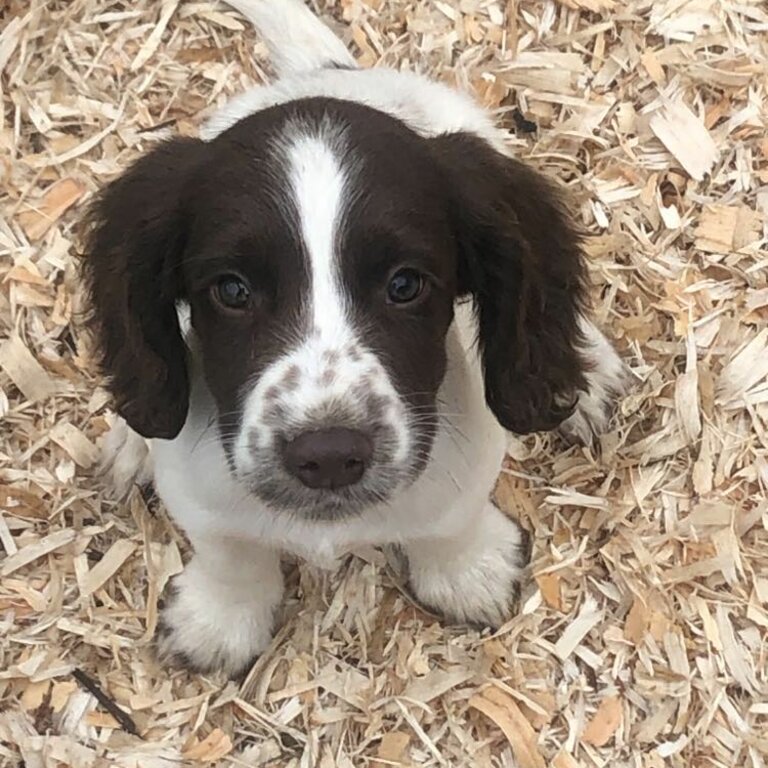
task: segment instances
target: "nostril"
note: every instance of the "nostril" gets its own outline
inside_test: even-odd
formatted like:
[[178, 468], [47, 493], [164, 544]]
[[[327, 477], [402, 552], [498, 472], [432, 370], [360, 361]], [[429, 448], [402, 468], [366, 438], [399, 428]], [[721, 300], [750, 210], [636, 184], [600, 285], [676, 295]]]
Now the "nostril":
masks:
[[373, 452], [373, 445], [370, 437], [360, 431], [343, 428], [330, 428], [301, 434], [285, 445], [283, 455], [286, 469], [308, 487], [317, 488], [338, 488], [354, 484], [362, 478], [372, 458]]

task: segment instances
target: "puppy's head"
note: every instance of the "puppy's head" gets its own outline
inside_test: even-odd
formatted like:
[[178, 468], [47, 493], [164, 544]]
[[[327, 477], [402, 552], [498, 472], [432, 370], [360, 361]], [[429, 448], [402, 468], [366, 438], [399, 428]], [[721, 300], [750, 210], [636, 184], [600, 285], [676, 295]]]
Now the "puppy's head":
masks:
[[105, 190], [92, 208], [85, 271], [103, 363], [122, 415], [135, 430], [148, 437], [174, 438], [185, 422], [189, 391], [186, 352], [175, 311], [178, 301], [188, 302], [208, 386], [217, 403], [219, 428], [233, 473], [272, 507], [323, 515], [353, 511], [385, 499], [416, 477], [427, 462], [438, 420], [437, 394], [446, 370], [445, 339], [457, 297], [471, 295], [476, 305], [488, 403], [503, 426], [519, 433], [555, 426], [569, 414], [582, 381], [577, 319], [582, 295], [582, 267], [578, 239], [551, 188], [535, 174], [467, 134], [423, 139], [392, 117], [353, 103], [310, 98], [255, 113], [208, 143], [180, 138], [156, 148]]

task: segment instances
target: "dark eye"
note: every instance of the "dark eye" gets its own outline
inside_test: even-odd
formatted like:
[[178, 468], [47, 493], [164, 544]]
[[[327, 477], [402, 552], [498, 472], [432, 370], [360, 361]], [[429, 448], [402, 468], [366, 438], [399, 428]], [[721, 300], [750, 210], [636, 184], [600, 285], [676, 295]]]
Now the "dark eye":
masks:
[[227, 309], [234, 310], [242, 310], [249, 304], [251, 293], [249, 288], [245, 281], [237, 276], [233, 275], [228, 275], [218, 279], [218, 280], [211, 288], [214, 299], [222, 306]]
[[425, 282], [423, 277], [418, 271], [409, 268], [405, 268], [397, 271], [391, 278], [387, 289], [388, 299], [391, 303], [398, 304], [405, 304], [413, 301], [421, 295], [425, 286]]

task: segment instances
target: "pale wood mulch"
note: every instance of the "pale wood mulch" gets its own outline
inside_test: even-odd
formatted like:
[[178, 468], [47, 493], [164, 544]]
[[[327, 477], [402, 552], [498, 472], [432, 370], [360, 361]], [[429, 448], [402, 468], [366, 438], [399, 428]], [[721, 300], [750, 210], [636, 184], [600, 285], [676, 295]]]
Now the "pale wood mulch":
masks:
[[343, 32], [363, 64], [414, 67], [469, 88], [499, 112], [520, 155], [569, 183], [578, 214], [594, 235], [589, 245], [598, 315], [633, 367], [637, 385], [596, 453], [542, 437], [513, 441], [497, 497], [535, 536], [533, 575], [519, 615], [493, 637], [442, 625], [410, 606], [380, 552], [349, 559], [335, 575], [296, 568], [286, 625], [243, 686], [160, 668], [149, 647], [161, 586], [180, 568], [183, 545], [159, 507], [150, 509], [137, 491], [125, 505], [111, 502], [93, 473], [99, 437], [107, 427], [109, 400], [93, 376], [88, 340], [78, 325], [76, 222], [89, 196], [157, 138], [173, 132], [193, 134], [214, 105], [266, 75], [264, 48], [234, 12], [213, 2], [74, 0], [5, 0], [0, 21], [0, 258], [0, 545], [0, 762], [28, 766], [166, 766], [204, 762], [235, 766], [517, 766], [521, 768], [764, 768], [768, 759], [768, 155], [768, 10], [761, 0], [541, 0], [367, 0], [328, 0], [319, 10]]

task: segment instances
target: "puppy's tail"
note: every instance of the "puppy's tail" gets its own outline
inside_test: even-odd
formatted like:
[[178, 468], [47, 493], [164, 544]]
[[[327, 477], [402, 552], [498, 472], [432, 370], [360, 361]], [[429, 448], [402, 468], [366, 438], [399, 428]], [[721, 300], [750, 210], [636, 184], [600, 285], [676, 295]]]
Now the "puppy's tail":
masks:
[[327, 68], [357, 68], [356, 62], [339, 38], [312, 13], [302, 0], [224, 0], [227, 4], [233, 7], [249, 20], [261, 35], [269, 49], [272, 62], [278, 75], [292, 74]]

